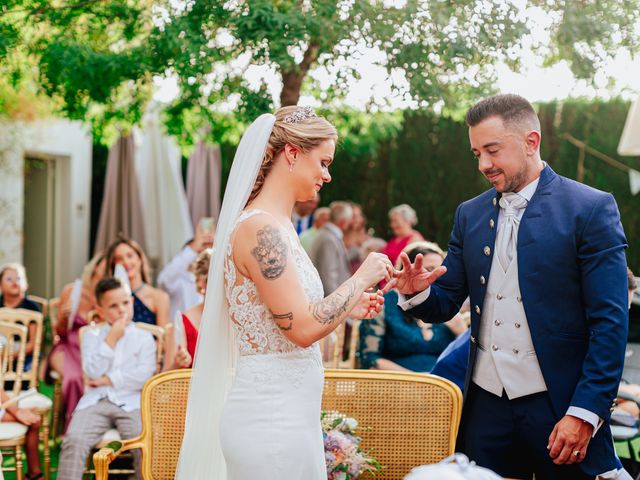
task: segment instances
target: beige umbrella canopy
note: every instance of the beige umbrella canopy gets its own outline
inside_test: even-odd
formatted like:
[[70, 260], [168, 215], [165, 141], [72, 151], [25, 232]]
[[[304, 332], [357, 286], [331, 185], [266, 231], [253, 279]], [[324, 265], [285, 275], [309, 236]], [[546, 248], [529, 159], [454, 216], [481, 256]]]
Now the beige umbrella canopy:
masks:
[[638, 97], [632, 105], [628, 113], [623, 132], [618, 147], [618, 154], [624, 156], [640, 156], [640, 97]]
[[134, 141], [131, 135], [120, 137], [109, 151], [104, 192], [94, 250], [95, 252], [103, 250], [121, 234], [136, 241], [145, 249], [145, 242], [143, 218], [139, 192], [139, 185], [134, 162]]
[[186, 186], [189, 209], [194, 229], [201, 217], [212, 217], [215, 223], [217, 223], [220, 207], [221, 156], [219, 147], [206, 145], [203, 140], [197, 144], [195, 151], [189, 159]]

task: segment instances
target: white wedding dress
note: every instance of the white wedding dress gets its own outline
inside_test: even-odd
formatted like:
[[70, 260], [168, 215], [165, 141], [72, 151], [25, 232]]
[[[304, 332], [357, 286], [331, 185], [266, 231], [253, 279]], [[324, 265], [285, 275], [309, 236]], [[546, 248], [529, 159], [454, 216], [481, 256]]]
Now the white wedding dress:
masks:
[[[275, 324], [269, 311], [259, 296], [254, 283], [236, 270], [232, 257], [232, 241], [230, 241], [225, 262], [225, 292], [239, 353], [234, 383], [225, 403], [220, 422], [220, 440], [227, 467], [228, 480], [279, 480], [284, 479], [327, 480], [320, 418], [323, 381], [323, 365], [318, 343], [306, 348], [298, 347], [284, 336]], [[300, 244], [297, 236], [292, 228], [287, 230], [290, 258], [294, 263], [308, 301], [313, 304], [323, 299], [323, 289], [318, 273]], [[254, 209], [242, 212], [235, 225], [257, 214], [270, 214]]]

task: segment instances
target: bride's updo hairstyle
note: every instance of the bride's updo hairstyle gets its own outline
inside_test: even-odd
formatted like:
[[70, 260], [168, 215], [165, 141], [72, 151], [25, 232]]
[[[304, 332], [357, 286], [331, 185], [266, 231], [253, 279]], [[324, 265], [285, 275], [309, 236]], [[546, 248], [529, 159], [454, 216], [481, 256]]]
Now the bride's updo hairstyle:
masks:
[[324, 118], [316, 115], [310, 107], [288, 106], [278, 109], [274, 114], [276, 118], [267, 146], [257, 178], [247, 203], [251, 203], [260, 192], [265, 180], [271, 169], [277, 156], [281, 153], [287, 143], [295, 146], [305, 153], [312, 150], [328, 139], [337, 142], [338, 136], [335, 127]]

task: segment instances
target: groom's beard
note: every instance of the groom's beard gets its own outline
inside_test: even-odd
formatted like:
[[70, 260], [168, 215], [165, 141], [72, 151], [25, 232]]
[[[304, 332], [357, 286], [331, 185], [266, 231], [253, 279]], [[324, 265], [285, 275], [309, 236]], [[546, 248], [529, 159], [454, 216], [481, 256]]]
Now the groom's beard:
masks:
[[486, 178], [491, 175], [498, 174], [502, 174], [504, 178], [504, 185], [500, 188], [494, 185], [496, 189], [499, 193], [514, 192], [519, 191], [525, 184], [526, 180], [528, 176], [528, 170], [527, 165], [523, 165], [522, 169], [514, 175], [509, 178], [502, 169], [493, 169], [483, 172]]

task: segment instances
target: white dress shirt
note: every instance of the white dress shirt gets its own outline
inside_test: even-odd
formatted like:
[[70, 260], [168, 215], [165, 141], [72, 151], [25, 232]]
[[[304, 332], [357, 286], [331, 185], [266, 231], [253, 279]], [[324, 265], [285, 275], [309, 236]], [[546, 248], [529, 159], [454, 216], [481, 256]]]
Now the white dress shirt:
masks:
[[142, 388], [147, 380], [154, 374], [156, 367], [156, 342], [150, 333], [137, 327], [132, 323], [125, 330], [124, 334], [117, 342], [113, 350], [104, 340], [112, 326], [105, 324], [89, 330], [84, 334], [82, 342], [82, 361], [83, 371], [89, 379], [96, 379], [106, 375], [111, 380], [112, 386], [87, 387], [75, 410], [81, 410], [97, 404], [101, 399], [106, 398], [127, 412], [131, 412], [140, 408], [140, 396]]
[[[598, 415], [583, 408], [570, 406], [566, 414], [576, 417], [590, 423], [594, 428], [593, 433], [594, 437], [603, 422]], [[399, 294], [398, 306], [402, 309], [407, 310], [426, 301], [430, 294], [430, 287], [408, 300], [404, 295]], [[529, 202], [535, 193], [539, 182], [539, 177], [524, 187], [518, 194], [523, 197]], [[500, 208], [498, 219], [498, 223], [496, 232], [500, 230], [503, 220], [503, 215], [502, 208]], [[518, 221], [523, 217], [526, 208], [518, 211]]]
[[158, 285], [170, 295], [170, 304], [169, 319], [174, 319], [177, 311], [184, 311], [193, 306], [203, 302], [203, 297], [198, 292], [196, 287], [194, 274], [189, 269], [190, 266], [196, 259], [199, 254], [188, 246], [186, 246], [163, 268], [158, 277]]

